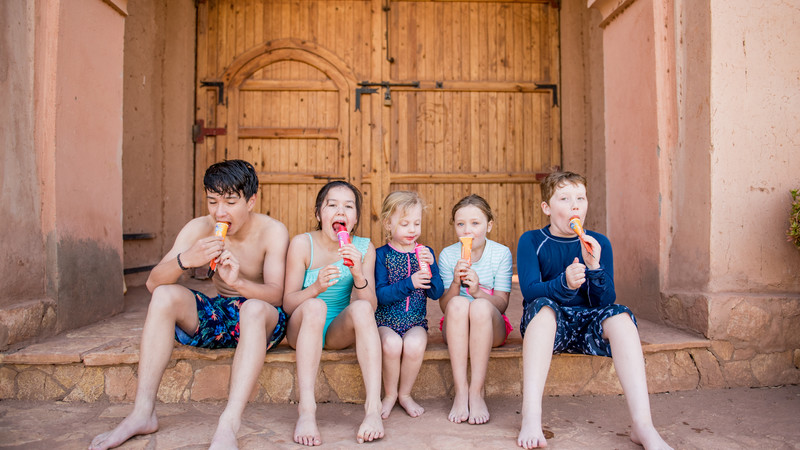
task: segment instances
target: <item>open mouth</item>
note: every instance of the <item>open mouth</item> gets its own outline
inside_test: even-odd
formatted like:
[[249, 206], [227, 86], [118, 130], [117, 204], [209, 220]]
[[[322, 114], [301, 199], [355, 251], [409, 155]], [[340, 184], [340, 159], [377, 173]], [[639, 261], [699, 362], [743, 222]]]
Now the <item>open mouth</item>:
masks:
[[338, 233], [341, 230], [348, 231], [344, 222], [333, 222], [332, 227], [334, 231]]

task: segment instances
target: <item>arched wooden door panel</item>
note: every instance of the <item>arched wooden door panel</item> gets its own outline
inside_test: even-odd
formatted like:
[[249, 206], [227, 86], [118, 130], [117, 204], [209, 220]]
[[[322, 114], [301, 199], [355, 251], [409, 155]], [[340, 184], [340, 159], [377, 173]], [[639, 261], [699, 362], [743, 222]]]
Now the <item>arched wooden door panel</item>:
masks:
[[205, 212], [201, 174], [210, 163], [236, 157], [251, 161], [260, 173], [261, 197], [258, 209], [284, 222], [292, 235], [313, 228], [313, 200], [320, 186], [330, 179], [345, 178], [360, 187], [366, 196], [359, 234], [370, 237], [377, 246], [383, 244], [383, 231], [377, 220], [383, 197], [395, 189], [417, 189], [430, 205], [424, 219], [422, 240], [437, 251], [456, 240], [448, 219], [453, 203], [470, 192], [485, 196], [496, 212], [497, 221], [490, 237], [515, 249], [518, 236], [525, 230], [546, 223], [539, 207], [539, 177], [561, 164], [560, 111], [558, 104], [559, 67], [558, 10], [552, 0], [520, 0], [501, 2], [488, 0], [436, 1], [343, 0], [210, 0], [198, 3], [197, 120], [203, 120], [208, 136], [196, 146], [197, 214]]
[[350, 179], [351, 154], [348, 98], [354, 82], [343, 77], [335, 62], [325, 59], [325, 52], [304, 43], [291, 40], [281, 40], [251, 49], [233, 61], [220, 78], [225, 90], [225, 101], [214, 104], [213, 113], [224, 124], [225, 134], [217, 135], [213, 144], [198, 147], [198, 160], [205, 158], [207, 165], [215, 161], [238, 158], [251, 162], [259, 174], [260, 194], [256, 210], [270, 215], [283, 222], [293, 235], [314, 227], [313, 203], [319, 187], [330, 179]]

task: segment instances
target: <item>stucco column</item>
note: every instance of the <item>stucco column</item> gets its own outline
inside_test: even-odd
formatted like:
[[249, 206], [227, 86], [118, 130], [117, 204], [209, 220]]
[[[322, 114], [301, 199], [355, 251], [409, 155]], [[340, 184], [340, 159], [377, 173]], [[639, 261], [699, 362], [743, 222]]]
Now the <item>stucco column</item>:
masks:
[[[800, 17], [800, 10], [779, 0], [755, 4], [746, 0], [591, 0], [587, 4], [602, 13], [604, 64], [608, 233], [614, 245], [618, 302], [631, 305], [639, 316], [660, 319], [678, 327], [697, 331], [715, 340], [715, 354], [732, 367], [752, 356], [753, 348], [771, 355], [781, 371], [792, 364], [792, 351], [797, 355], [800, 337], [796, 327], [800, 316], [800, 253], [785, 240], [791, 189], [797, 187], [800, 164], [800, 132], [796, 125], [800, 112], [797, 96], [800, 66], [797, 43], [800, 32], [794, 24]], [[756, 372], [766, 365], [753, 364]]]
[[618, 302], [630, 306], [637, 316], [660, 322], [659, 304], [666, 271], [666, 248], [669, 240], [668, 227], [669, 196], [670, 172], [666, 167], [675, 144], [675, 113], [674, 76], [670, 69], [674, 64], [671, 14], [667, 13], [673, 2], [654, 0], [590, 0], [588, 6], [598, 9], [602, 16], [604, 66], [606, 203], [607, 229], [614, 249], [615, 279]]
[[122, 176], [121, 163], [122, 141], [122, 84], [124, 17], [126, 5], [124, 1], [78, 0], [40, 0], [35, 3], [36, 15], [34, 77], [36, 133], [35, 147], [42, 206], [41, 216], [45, 266], [45, 292], [56, 304], [56, 332], [95, 322], [122, 310]]

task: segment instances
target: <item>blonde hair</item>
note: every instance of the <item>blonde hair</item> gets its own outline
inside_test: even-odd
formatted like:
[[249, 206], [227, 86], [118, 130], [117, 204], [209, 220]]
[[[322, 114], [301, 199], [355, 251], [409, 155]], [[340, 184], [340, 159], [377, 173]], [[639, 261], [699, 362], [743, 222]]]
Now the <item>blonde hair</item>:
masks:
[[579, 185], [582, 184], [585, 188], [587, 184], [586, 178], [579, 174], [567, 171], [562, 171], [560, 172], [554, 172], [548, 175], [541, 183], [542, 201], [548, 203], [550, 199], [558, 188], [565, 186], [567, 184]]
[[391, 216], [397, 211], [407, 211], [411, 208], [418, 205], [425, 209], [425, 203], [416, 191], [394, 191], [387, 195], [383, 201], [382, 208], [380, 215], [380, 220], [384, 227], [387, 241], [391, 239], [391, 230], [388, 230], [386, 226]]

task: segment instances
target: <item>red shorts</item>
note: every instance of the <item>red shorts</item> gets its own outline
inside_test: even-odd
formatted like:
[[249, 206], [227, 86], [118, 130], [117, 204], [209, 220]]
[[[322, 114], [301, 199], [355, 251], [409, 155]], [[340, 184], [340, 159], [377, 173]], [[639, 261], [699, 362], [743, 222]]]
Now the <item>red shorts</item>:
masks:
[[[510, 321], [506, 315], [502, 313], [502, 316], [504, 320], [505, 328], [505, 332], [506, 332], [504, 341], [500, 344], [501, 346], [505, 344], [507, 340], [508, 337], [513, 330], [513, 326], [511, 325]], [[443, 316], [440, 320], [439, 327], [440, 331], [442, 331], [445, 317]]]

